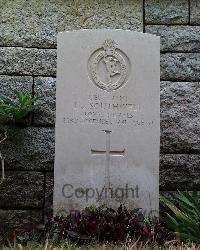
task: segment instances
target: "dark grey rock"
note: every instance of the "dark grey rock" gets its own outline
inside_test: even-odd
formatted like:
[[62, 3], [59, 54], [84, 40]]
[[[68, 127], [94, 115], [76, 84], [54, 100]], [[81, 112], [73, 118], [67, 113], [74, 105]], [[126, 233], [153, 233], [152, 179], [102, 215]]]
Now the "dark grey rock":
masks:
[[54, 181], [54, 173], [52, 172], [47, 172], [45, 178], [45, 200], [44, 207], [45, 219], [53, 214], [53, 197]]
[[160, 189], [168, 191], [172, 190], [176, 191], [177, 190], [189, 190], [187, 191], [194, 190], [200, 190], [200, 180], [199, 176], [200, 172], [200, 155], [196, 155], [188, 154], [190, 155], [172, 154], [168, 154], [164, 155], [161, 155], [160, 164]]
[[171, 81], [169, 80], [176, 81], [200, 81], [200, 53], [167, 53], [161, 55], [161, 79], [164, 80]]
[[34, 118], [34, 124], [37, 125], [54, 126], [55, 122], [56, 99], [56, 80], [55, 78], [45, 77], [36, 77], [34, 81], [34, 88], [35, 96], [41, 96], [41, 100], [39, 100], [38, 107], [39, 108], [35, 111]]
[[181, 52], [200, 52], [200, 27], [198, 26], [176, 26], [156, 25], [147, 25], [146, 28], [146, 32], [149, 33], [157, 35], [161, 37], [161, 51], [169, 51], [174, 52], [172, 51]]
[[26, 76], [12, 76], [0, 75], [0, 95], [4, 95], [11, 98], [15, 98], [16, 97], [15, 93], [17, 89], [18, 90], [29, 96], [32, 96], [32, 87], [33, 81], [32, 77]]
[[[14, 229], [16, 231], [18, 236], [19, 236], [19, 233], [21, 233], [29, 231], [32, 229], [34, 229], [37, 224], [41, 222], [42, 222], [42, 211], [40, 210], [4, 210], [0, 209], [0, 225], [3, 225], [3, 230], [4, 232], [9, 234], [9, 232], [13, 234]], [[24, 236], [26, 235], [22, 234], [23, 237], [26, 237]]]
[[143, 23], [142, 16], [142, 0], [137, 0], [132, 1], [130, 0], [108, 0], [110, 1], [102, 0], [82, 0], [78, 1], [68, 0], [58, 0], [54, 1], [44, 0], [36, 0], [32, 1], [20, 0], [16, 1], [8, 0], [1, 0], [0, 5], [0, 46], [14, 46], [33, 47], [52, 48], [56, 46], [56, 36], [59, 31], [71, 30], [85, 28], [117, 28], [138, 30], [141, 31]]
[[189, 19], [188, 0], [174, 0], [176, 1], [168, 0], [149, 0], [145, 1], [145, 19], [146, 23], [151, 24], [183, 24], [188, 23]]
[[0, 207], [3, 208], [36, 207], [42, 207], [44, 199], [44, 177], [43, 173], [36, 172], [16, 171], [6, 171], [5, 174], [6, 177], [4, 182], [0, 184]]
[[29, 49], [25, 48], [3, 47], [0, 50], [1, 57], [0, 58], [0, 74], [5, 74], [32, 75], [52, 75], [56, 76], [56, 57], [57, 57], [55, 49], [37, 49], [33, 48]]
[[190, 0], [190, 7], [191, 5], [190, 9], [191, 7], [190, 12], [190, 20], [191, 24], [195, 24], [200, 25], [200, 1], [198, 0]]
[[200, 153], [200, 139], [199, 135], [200, 127], [200, 115], [199, 117], [200, 104], [199, 100], [200, 94], [200, 82], [161, 82], [161, 152], [169, 153], [180, 152], [196, 152]]
[[53, 170], [54, 158], [54, 128], [48, 128], [30, 127], [28, 128], [16, 128], [8, 131], [8, 138], [5, 143], [1, 145], [1, 150], [6, 157], [5, 162], [5, 169], [8, 170]]

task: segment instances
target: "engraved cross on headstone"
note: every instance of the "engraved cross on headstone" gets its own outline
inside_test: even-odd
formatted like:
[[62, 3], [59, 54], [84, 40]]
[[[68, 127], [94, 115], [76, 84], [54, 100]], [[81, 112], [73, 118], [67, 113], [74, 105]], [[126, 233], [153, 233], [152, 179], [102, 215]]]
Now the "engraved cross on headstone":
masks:
[[106, 166], [105, 173], [106, 183], [106, 187], [109, 188], [110, 186], [110, 157], [113, 156], [124, 156], [125, 154], [125, 149], [121, 150], [111, 150], [110, 147], [110, 135], [112, 131], [107, 130], [103, 130], [106, 134], [106, 148], [105, 150], [101, 150], [91, 149], [91, 153], [94, 155], [105, 155], [106, 157]]

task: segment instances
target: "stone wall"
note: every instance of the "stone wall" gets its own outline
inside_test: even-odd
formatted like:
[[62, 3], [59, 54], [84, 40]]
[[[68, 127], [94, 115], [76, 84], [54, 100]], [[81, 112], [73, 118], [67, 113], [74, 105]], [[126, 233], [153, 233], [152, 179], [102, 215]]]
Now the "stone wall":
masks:
[[128, 29], [160, 35], [161, 39], [161, 145], [160, 168], [160, 191], [167, 191], [200, 189], [200, 140], [199, 136], [200, 122], [199, 112], [200, 108], [199, 98], [200, 94], [200, 0], [194, 0], [94, 0], [0, 0], [0, 95], [4, 94], [12, 97], [15, 89], [19, 89], [33, 96], [42, 96], [40, 109], [32, 115], [28, 121], [27, 127], [10, 130], [9, 137], [6, 143], [0, 147], [6, 155], [6, 180], [0, 187], [0, 224], [9, 227], [25, 227], [31, 222], [39, 222], [43, 221], [47, 212], [51, 210], [52, 202], [53, 178], [54, 143], [55, 103], [56, 75], [56, 35], [58, 31], [70, 30], [84, 28], [115, 28]]

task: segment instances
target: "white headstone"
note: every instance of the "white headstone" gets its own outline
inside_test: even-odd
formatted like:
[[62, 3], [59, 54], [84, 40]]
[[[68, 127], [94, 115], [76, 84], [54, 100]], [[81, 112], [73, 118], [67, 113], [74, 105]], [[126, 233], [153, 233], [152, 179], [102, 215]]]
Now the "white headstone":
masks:
[[158, 210], [159, 202], [159, 155], [160, 133], [160, 38], [153, 35], [130, 31], [116, 30], [81, 30], [58, 33], [58, 42], [57, 97], [56, 120], [56, 144], [54, 179], [54, 213], [74, 208], [79, 209], [93, 205], [97, 206], [104, 205], [115, 208], [122, 204], [130, 208], [138, 207], [147, 213]]

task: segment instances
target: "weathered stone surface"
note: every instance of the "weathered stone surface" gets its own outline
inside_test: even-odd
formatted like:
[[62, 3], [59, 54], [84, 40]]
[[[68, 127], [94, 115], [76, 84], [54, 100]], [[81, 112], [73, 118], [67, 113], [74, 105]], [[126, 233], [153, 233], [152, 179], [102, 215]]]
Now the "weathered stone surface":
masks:
[[173, 1], [169, 0], [149, 0], [145, 1], [145, 19], [146, 23], [151, 24], [179, 24], [188, 23], [189, 19], [188, 0], [177, 0]]
[[16, 171], [6, 171], [5, 173], [6, 177], [5, 181], [0, 185], [0, 207], [3, 208], [32, 207], [42, 207], [43, 203], [44, 191], [43, 189], [44, 185], [44, 177], [43, 173], [36, 172]]
[[200, 1], [198, 0], [190, 0], [190, 7], [191, 5], [190, 14], [190, 21], [192, 24], [196, 24], [199, 25], [200, 23]]
[[44, 212], [46, 216], [45, 215], [45, 220], [47, 215], [49, 218], [53, 213], [53, 197], [54, 181], [54, 173], [52, 172], [47, 172], [45, 178], [45, 195]]
[[147, 25], [146, 28], [146, 32], [149, 33], [157, 35], [161, 37], [161, 51], [168, 51], [187, 52], [200, 52], [200, 27], [198, 26], [176, 26], [156, 25]]
[[9, 233], [7, 232], [13, 233], [14, 229], [17, 233], [21, 232], [25, 232], [29, 230], [34, 228], [35, 226], [36, 225], [42, 221], [42, 211], [38, 210], [4, 210], [0, 209], [0, 225], [3, 225], [3, 232], [0, 233]]
[[32, 87], [33, 81], [32, 77], [26, 76], [12, 76], [0, 75], [0, 87], [1, 85], [0, 91], [0, 95], [4, 95], [10, 97], [10, 98], [14, 98], [16, 97], [15, 94], [16, 90], [18, 90], [29, 96], [33, 95], [32, 94]]
[[39, 106], [34, 115], [34, 124], [39, 125], [51, 126], [55, 124], [55, 120], [56, 100], [56, 80], [55, 78], [45, 77], [36, 77], [34, 81], [34, 88], [35, 96], [41, 96], [41, 100], [38, 101]]
[[56, 46], [56, 36], [58, 31], [70, 30], [84, 28], [116, 28], [125, 29], [142, 30], [142, 0], [123, 0], [125, 1], [117, 0], [118, 1], [113, 0], [109, 1], [103, 0], [82, 0], [78, 1], [68, 0], [59, 0], [55, 1], [43, 0], [28, 1], [24, 0], [17, 0], [13, 2], [12, 0], [2, 0], [0, 3], [0, 46], [13, 46], [36, 47], [40, 47], [47, 48]]
[[5, 162], [5, 166], [6, 170], [36, 170], [34, 171], [41, 170], [53, 170], [54, 152], [54, 128], [43, 128], [31, 127], [29, 128], [17, 128], [13, 130], [8, 130], [8, 138], [2, 146], [1, 144], [1, 150], [6, 157]]
[[4, 47], [0, 48], [0, 74], [5, 74], [32, 75], [55, 75], [56, 73], [56, 50], [54, 49], [33, 49], [8, 47], [2, 48]]
[[200, 169], [200, 155], [191, 155], [171, 154], [167, 154], [165, 155], [161, 155], [160, 162], [160, 188], [163, 190], [178, 190], [176, 189], [183, 190], [200, 190], [200, 181], [199, 177]]
[[183, 81], [200, 81], [200, 69], [199, 71], [200, 65], [200, 53], [167, 53], [161, 55], [161, 78], [162, 80]]
[[200, 118], [199, 114], [200, 106], [199, 100], [200, 92], [200, 83], [198, 82], [161, 82], [161, 152], [169, 153], [170, 152], [200, 152], [200, 139], [199, 135], [200, 127]]
[[[158, 210], [159, 194], [159, 157], [160, 135], [159, 131], [160, 119], [160, 68], [160, 39], [153, 35], [137, 32], [118, 30], [90, 30], [86, 31], [64, 32], [58, 36], [58, 82], [56, 96], [57, 107], [56, 114], [56, 144], [54, 186], [54, 210], [55, 214], [63, 208], [68, 209], [79, 209], [93, 205], [98, 206], [104, 204], [116, 208], [123, 202], [128, 206], [139, 207], [145, 211]], [[119, 198], [116, 190], [123, 188], [127, 185], [132, 188], [138, 188], [140, 193], [137, 197], [132, 194]], [[88, 200], [86, 188], [95, 190]], [[76, 196], [77, 188], [83, 194]], [[98, 197], [97, 190], [104, 193]], [[117, 42], [118, 49], [112, 49]], [[110, 45], [108, 37], [112, 40]], [[67, 186], [72, 184], [72, 189]]]

